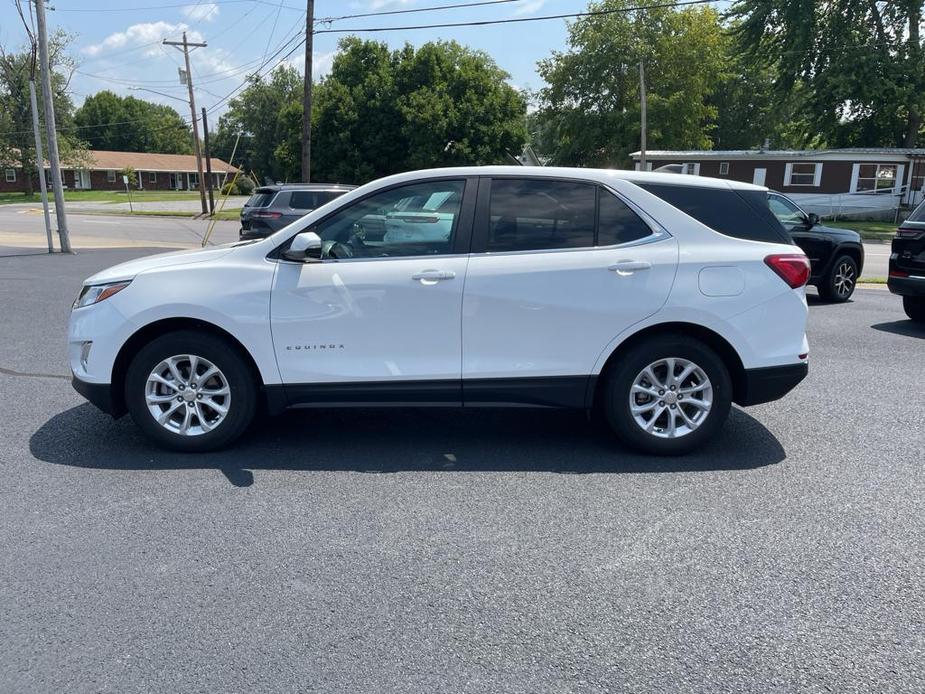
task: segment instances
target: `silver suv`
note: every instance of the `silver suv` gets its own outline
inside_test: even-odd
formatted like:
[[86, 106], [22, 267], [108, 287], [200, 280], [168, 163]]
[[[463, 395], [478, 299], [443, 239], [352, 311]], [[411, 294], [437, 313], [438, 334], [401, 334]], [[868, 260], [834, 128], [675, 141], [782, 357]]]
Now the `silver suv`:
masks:
[[278, 184], [257, 188], [241, 210], [240, 217], [241, 224], [240, 235], [241, 240], [266, 237], [357, 186], [337, 184]]

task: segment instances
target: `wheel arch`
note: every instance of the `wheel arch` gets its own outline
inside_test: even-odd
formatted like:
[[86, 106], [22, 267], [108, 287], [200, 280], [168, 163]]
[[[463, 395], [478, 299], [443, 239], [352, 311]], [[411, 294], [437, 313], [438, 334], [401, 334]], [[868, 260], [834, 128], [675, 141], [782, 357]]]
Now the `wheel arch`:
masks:
[[863, 248], [853, 242], [847, 242], [835, 246], [832, 251], [823, 270], [818, 275], [818, 280], [820, 283], [825, 282], [834, 267], [836, 261], [840, 256], [845, 255], [849, 256], [858, 264], [858, 276], [863, 272], [864, 255]]
[[110, 382], [113, 416], [118, 417], [127, 412], [124, 393], [126, 373], [132, 358], [144, 345], [163, 335], [182, 330], [192, 330], [210, 333], [221, 338], [234, 348], [245, 361], [253, 373], [260, 390], [265, 391], [261, 373], [252, 355], [236, 337], [226, 330], [205, 320], [186, 317], [177, 317], [157, 320], [145, 325], [132, 334], [121, 347], [114, 361]]
[[668, 322], [649, 326], [631, 335], [617, 345], [608, 357], [597, 377], [593, 379], [588, 401], [591, 406], [596, 408], [600, 403], [607, 377], [622, 355], [647, 339], [669, 335], [685, 338], [693, 338], [703, 343], [715, 351], [727, 367], [733, 387], [733, 402], [738, 402], [745, 398], [747, 389], [746, 372], [741, 358], [731, 343], [715, 331], [702, 325], [684, 322]]

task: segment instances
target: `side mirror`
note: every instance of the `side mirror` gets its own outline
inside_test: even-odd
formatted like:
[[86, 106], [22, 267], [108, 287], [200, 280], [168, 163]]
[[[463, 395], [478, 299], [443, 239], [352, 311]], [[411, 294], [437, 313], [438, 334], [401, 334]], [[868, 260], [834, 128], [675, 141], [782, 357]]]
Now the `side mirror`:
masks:
[[292, 240], [288, 249], [281, 254], [287, 260], [298, 262], [320, 262], [322, 253], [322, 239], [313, 231], [308, 231], [297, 234]]
[[820, 222], [818, 214], [814, 213], [808, 213], [806, 219], [806, 224], [807, 230], [815, 226]]

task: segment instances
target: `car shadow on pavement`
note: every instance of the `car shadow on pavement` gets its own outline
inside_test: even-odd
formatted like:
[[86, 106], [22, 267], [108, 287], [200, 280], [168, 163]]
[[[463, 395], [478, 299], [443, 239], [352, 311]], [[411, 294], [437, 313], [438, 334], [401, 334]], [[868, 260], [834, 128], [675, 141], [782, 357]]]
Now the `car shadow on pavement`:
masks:
[[115, 421], [86, 403], [53, 416], [29, 438], [32, 456], [47, 462], [78, 467], [114, 470], [159, 470], [212, 468], [222, 471], [233, 485], [249, 486], [253, 481], [252, 469], [283, 469], [307, 471], [341, 470], [380, 473], [407, 471], [534, 471], [573, 474], [596, 473], [646, 473], [752, 469], [777, 463], [787, 456], [782, 446], [770, 431], [744, 411], [735, 408], [717, 438], [704, 448], [686, 457], [654, 457], [638, 455], [621, 446], [603, 427], [589, 423], [581, 411], [510, 409], [305, 409], [286, 412], [280, 417], [259, 419], [248, 433], [229, 449], [205, 454], [185, 454], [163, 451], [148, 441], [127, 416]]
[[925, 325], [919, 324], [911, 320], [898, 320], [875, 324], [871, 326], [873, 329], [908, 337], [913, 337], [925, 339]]

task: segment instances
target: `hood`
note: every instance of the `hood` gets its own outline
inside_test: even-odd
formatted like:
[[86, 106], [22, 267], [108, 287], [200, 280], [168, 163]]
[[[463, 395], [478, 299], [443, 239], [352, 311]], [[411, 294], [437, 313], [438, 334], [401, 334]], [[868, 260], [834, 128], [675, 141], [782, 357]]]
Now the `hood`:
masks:
[[137, 275], [146, 271], [168, 267], [213, 261], [231, 252], [234, 244], [228, 244], [212, 248], [170, 252], [148, 256], [116, 265], [101, 271], [95, 274], [84, 281], [85, 285], [111, 282], [133, 278]]
[[813, 227], [812, 231], [823, 233], [845, 241], [850, 241], [861, 242], [861, 235], [852, 230], [840, 228], [835, 228], [819, 224]]

